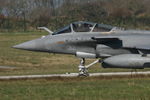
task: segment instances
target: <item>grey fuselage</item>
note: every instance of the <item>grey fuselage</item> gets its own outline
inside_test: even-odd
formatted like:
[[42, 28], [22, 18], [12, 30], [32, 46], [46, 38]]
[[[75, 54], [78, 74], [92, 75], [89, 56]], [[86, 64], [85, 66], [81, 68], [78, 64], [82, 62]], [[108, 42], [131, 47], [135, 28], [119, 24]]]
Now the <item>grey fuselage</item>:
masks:
[[[29, 50], [34, 51], [46, 52], [50, 53], [67, 54], [77, 55], [77, 52], [81, 52], [85, 53], [94, 54], [96, 58], [107, 57], [108, 57], [121, 54], [137, 54], [144, 53], [149, 54], [150, 52], [150, 31], [146, 31], [130, 30], [119, 30], [121, 31], [105, 32], [74, 32], [61, 34], [55, 35], [50, 35], [44, 36], [40, 38], [30, 41], [14, 46], [14, 48]], [[113, 41], [115, 40], [109, 41], [98, 41], [93, 39], [93, 37], [97, 37], [102, 39], [113, 38], [117, 38], [121, 41]]]

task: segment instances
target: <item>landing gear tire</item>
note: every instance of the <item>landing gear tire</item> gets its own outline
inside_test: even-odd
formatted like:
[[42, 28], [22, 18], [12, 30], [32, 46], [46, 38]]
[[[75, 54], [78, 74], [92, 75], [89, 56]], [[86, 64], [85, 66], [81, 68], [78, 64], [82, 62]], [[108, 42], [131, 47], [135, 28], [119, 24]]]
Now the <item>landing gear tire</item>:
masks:
[[78, 66], [80, 67], [79, 70], [79, 76], [89, 76], [88, 70], [89, 69], [85, 68], [85, 66]]

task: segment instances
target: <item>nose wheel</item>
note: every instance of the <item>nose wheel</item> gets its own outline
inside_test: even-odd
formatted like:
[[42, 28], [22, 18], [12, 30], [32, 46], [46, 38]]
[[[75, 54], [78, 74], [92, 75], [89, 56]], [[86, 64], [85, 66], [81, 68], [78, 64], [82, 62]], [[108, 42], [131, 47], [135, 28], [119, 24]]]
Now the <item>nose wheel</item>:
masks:
[[85, 65], [85, 58], [82, 58], [80, 61], [80, 65], [78, 66], [79, 70], [79, 76], [89, 76], [88, 69], [88, 68], [97, 63], [101, 61], [99, 59], [95, 61], [88, 65]]
[[79, 76], [89, 76], [88, 71], [88, 70], [85, 66], [85, 58], [82, 58], [80, 61], [80, 65], [78, 66], [79, 68]]

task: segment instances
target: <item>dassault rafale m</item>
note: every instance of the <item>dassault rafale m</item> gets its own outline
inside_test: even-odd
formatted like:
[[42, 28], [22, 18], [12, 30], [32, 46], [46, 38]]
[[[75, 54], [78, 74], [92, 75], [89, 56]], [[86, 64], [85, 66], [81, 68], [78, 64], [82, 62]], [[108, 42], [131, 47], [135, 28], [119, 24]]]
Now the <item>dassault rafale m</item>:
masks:
[[[13, 46], [13, 48], [22, 49], [32, 51], [46, 52], [50, 53], [65, 54], [69, 54], [74, 55], [77, 57], [81, 58], [81, 59], [79, 67], [79, 75], [88, 75], [88, 68], [96, 63], [101, 63], [102, 68], [121, 68], [138, 69], [149, 68], [150, 66], [150, 31], [140, 30], [127, 30], [120, 28], [108, 25], [100, 24], [90, 22], [78, 21], [80, 22], [76, 22], [72, 23], [65, 27], [57, 31], [53, 32], [48, 29], [48, 28], [44, 27], [40, 27], [40, 29], [44, 29], [50, 33], [49, 35], [45, 36], [43, 36], [40, 38], [25, 42], [18, 45]], [[97, 60], [88, 65], [85, 65], [85, 59], [88, 58], [94, 58]]]

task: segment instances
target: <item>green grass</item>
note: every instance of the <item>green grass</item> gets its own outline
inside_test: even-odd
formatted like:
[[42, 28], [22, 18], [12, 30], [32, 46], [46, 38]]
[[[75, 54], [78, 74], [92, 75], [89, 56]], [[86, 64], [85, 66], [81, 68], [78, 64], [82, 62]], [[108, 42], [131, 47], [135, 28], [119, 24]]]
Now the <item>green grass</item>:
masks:
[[150, 90], [150, 79], [148, 78], [139, 78], [131, 79], [133, 78], [127, 79], [128, 78], [118, 79], [117, 78], [111, 79], [103, 79], [96, 77], [98, 78], [75, 78], [61, 79], [61, 78], [53, 80], [48, 79], [34, 80], [11, 81], [1, 81], [0, 84], [0, 94], [1, 100], [149, 100], [150, 98], [150, 94], [149, 96]]

